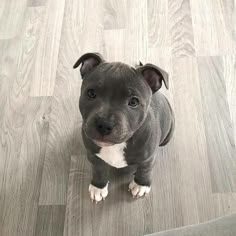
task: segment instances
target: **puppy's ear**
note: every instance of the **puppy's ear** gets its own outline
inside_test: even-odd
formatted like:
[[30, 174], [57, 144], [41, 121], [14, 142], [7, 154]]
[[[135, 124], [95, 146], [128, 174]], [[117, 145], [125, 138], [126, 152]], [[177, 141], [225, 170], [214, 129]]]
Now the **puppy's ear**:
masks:
[[154, 93], [161, 88], [162, 84], [162, 81], [164, 81], [165, 86], [168, 90], [169, 86], [169, 78], [168, 73], [156, 66], [152, 64], [144, 64], [146, 65], [139, 66], [137, 69], [143, 76], [146, 81], [152, 90], [153, 94]]
[[73, 68], [75, 69], [76, 68], [82, 63], [80, 70], [80, 71], [82, 78], [88, 73], [94, 69], [97, 66], [101, 63], [105, 61], [104, 60], [101, 54], [97, 53], [87, 53], [83, 55], [77, 60], [78, 61], [74, 64]]

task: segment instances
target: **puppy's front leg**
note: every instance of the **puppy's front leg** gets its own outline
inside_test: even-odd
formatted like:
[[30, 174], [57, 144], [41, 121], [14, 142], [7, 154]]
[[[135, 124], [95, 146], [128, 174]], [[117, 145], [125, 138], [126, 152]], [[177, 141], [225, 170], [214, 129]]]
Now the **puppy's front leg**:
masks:
[[91, 183], [89, 186], [89, 191], [91, 200], [96, 202], [96, 203], [102, 200], [103, 199], [104, 201], [108, 194], [108, 169], [107, 165], [102, 163], [103, 164], [98, 165], [94, 164], [92, 166], [92, 170], [93, 174]]
[[150, 163], [144, 163], [146, 164], [141, 164], [139, 165], [135, 174], [134, 180], [129, 184], [129, 190], [132, 193], [133, 197], [137, 197], [138, 198], [144, 196], [145, 196], [150, 192], [151, 188], [151, 178], [152, 164]]

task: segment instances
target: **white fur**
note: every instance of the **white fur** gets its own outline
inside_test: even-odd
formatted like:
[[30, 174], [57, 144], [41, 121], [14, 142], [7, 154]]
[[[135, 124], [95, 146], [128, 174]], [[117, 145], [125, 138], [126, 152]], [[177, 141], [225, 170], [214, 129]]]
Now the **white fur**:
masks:
[[89, 186], [89, 191], [91, 200], [96, 202], [96, 203], [102, 200], [103, 199], [104, 201], [108, 194], [108, 182], [107, 184], [104, 188], [100, 189], [102, 188], [98, 188], [91, 184]]
[[139, 185], [133, 180], [129, 185], [129, 189], [132, 193], [133, 197], [140, 197], [145, 196], [150, 192], [151, 188], [150, 186], [143, 186]]
[[127, 163], [124, 156], [124, 148], [126, 147], [126, 143], [124, 141], [124, 143], [112, 145], [112, 146], [103, 147], [101, 148], [99, 153], [97, 154], [96, 155], [110, 165], [117, 168], [122, 168], [128, 165], [127, 164]]

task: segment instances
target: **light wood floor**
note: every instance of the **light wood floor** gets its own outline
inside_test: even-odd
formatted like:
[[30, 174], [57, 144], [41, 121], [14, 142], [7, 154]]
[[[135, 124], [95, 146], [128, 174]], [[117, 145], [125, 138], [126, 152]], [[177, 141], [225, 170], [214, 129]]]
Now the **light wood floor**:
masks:
[[[230, 0], [62, 0], [0, 0], [0, 236], [98, 236], [102, 235], [125, 236], [136, 236], [195, 223], [236, 212], [236, 19], [236, 0]], [[131, 176], [114, 172], [112, 176], [109, 195], [106, 201], [95, 206], [91, 203], [88, 196], [88, 186], [91, 174], [90, 166], [86, 158], [79, 131], [81, 120], [78, 108], [81, 81], [79, 77], [79, 71], [71, 68], [81, 54], [89, 51], [100, 51], [107, 60], [124, 62], [134, 64], [139, 61], [155, 63], [170, 73], [170, 91], [163, 91], [169, 99], [174, 109], [176, 117], [176, 131], [174, 137], [168, 146], [159, 150], [159, 157], [154, 170], [154, 182], [151, 194], [145, 199], [133, 200], [127, 190]]]

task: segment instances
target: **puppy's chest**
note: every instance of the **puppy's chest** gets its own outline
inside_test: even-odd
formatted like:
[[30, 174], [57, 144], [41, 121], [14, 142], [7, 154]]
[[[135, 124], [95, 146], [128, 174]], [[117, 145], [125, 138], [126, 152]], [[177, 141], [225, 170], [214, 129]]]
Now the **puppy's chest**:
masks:
[[111, 146], [107, 147], [103, 147], [101, 148], [99, 153], [96, 154], [96, 156], [100, 158], [110, 165], [117, 168], [122, 168], [128, 165], [125, 158], [125, 154], [124, 150], [126, 147], [126, 143], [120, 143], [122, 144], [118, 144]]

